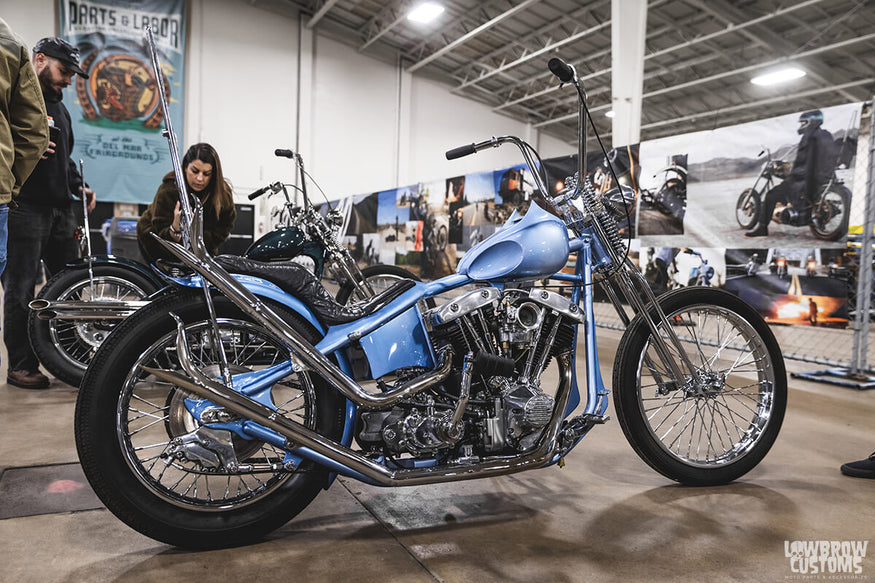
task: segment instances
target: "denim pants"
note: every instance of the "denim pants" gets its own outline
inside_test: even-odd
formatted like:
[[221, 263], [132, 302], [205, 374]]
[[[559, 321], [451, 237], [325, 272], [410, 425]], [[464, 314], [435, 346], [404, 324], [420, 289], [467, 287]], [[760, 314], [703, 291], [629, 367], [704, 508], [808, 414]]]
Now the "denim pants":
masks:
[[6, 269], [0, 278], [4, 289], [4, 322], [3, 337], [9, 356], [8, 370], [38, 371], [39, 363], [28, 341], [28, 304], [34, 297], [34, 293], [40, 270], [40, 259], [45, 263], [48, 278], [78, 256], [78, 246], [74, 237], [76, 221], [71, 207], [62, 208], [42, 207], [22, 204], [17, 208], [8, 212], [8, 233]]
[[8, 204], [4, 203], [0, 205], [0, 276], [4, 272], [7, 261], [7, 243], [8, 231], [7, 227], [9, 210]]

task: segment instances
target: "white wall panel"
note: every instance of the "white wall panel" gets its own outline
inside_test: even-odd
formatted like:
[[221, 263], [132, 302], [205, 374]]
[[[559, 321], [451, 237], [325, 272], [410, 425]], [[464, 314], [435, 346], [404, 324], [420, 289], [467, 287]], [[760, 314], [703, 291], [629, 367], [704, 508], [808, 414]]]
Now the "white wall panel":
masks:
[[56, 0], [0, 0], [0, 15], [13, 30], [17, 34], [32, 48], [40, 38], [57, 35]]
[[414, 77], [413, 84], [410, 126], [411, 130], [408, 176], [414, 180], [430, 180], [455, 176], [478, 171], [495, 169], [516, 164], [522, 161], [516, 148], [507, 146], [483, 151], [474, 155], [452, 161], [445, 160], [445, 151], [456, 147], [485, 140], [498, 135], [516, 135], [525, 139], [529, 130], [527, 125], [493, 112], [489, 107], [449, 93], [447, 87], [421, 77]]
[[335, 198], [343, 195], [370, 192], [394, 187], [394, 176], [397, 127], [397, 73], [393, 67], [376, 61], [334, 41], [316, 36], [313, 92], [313, 133], [310, 147], [302, 152], [311, 172], [329, 196]]
[[182, 150], [199, 141], [210, 142], [220, 154], [225, 174], [232, 182], [237, 192], [249, 192], [268, 182], [291, 177], [292, 167], [287, 160], [274, 158], [273, 151], [277, 148], [294, 148], [296, 123], [298, 34], [296, 21], [247, 6], [238, 0], [196, 0], [192, 4], [188, 57], [185, 143], [180, 145]]

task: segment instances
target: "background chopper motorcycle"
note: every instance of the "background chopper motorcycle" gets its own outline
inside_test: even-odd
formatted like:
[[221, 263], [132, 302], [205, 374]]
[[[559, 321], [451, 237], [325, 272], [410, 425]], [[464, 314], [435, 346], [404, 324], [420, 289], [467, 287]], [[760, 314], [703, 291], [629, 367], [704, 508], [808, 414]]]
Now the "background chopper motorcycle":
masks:
[[[524, 217], [514, 213], [504, 227], [466, 253], [454, 274], [426, 284], [407, 280], [354, 308], [329, 303], [315, 285], [301, 283], [301, 266], [285, 265], [282, 271], [252, 260], [218, 261], [209, 256], [199, 237], [200, 219], [189, 222], [185, 245], [161, 242], [199, 275], [178, 280], [179, 287], [124, 321], [100, 349], [81, 384], [74, 430], [82, 467], [95, 492], [116, 516], [146, 535], [181, 547], [204, 548], [250, 543], [298, 514], [339, 474], [380, 486], [429, 484], [502, 475], [558, 464], [594, 426], [606, 422], [607, 392], [599, 372], [592, 309], [593, 283], [604, 283], [628, 327], [616, 356], [613, 387], [618, 418], [633, 448], [654, 469], [683, 484], [726, 484], [758, 464], [777, 436], [786, 403], [786, 377], [779, 348], [764, 321], [739, 298], [712, 288], [688, 288], [654, 298], [628, 257], [616, 221], [626, 210], [613, 208], [585, 179], [585, 97], [573, 68], [554, 58], [550, 70], [577, 90], [581, 128], [579, 181], [571, 177], [558, 195], [550, 198], [530, 145], [510, 135], [450, 150], [450, 159], [507, 143], [518, 145], [551, 213], [533, 203]], [[376, 384], [363, 386], [350, 377], [345, 351], [356, 344], [365, 349]], [[574, 363], [579, 331], [585, 354], [585, 404], [580, 402]], [[571, 298], [531, 285], [546, 276], [571, 283]], [[455, 291], [447, 303], [422, 310], [422, 300]], [[555, 366], [557, 386], [542, 386], [543, 371]], [[559, 274], [571, 253], [577, 258], [574, 274]], [[672, 323], [684, 321], [682, 335], [695, 337], [685, 345]], [[171, 151], [178, 155], [167, 118]]]
[[[30, 304], [29, 329], [30, 342], [41, 363], [51, 374], [69, 384], [77, 387], [98, 348], [117, 324], [153, 299], [168, 283], [156, 270], [135, 261], [115, 256], [96, 256], [91, 253], [90, 237], [86, 222], [85, 237], [87, 254], [49, 280]], [[300, 176], [301, 187], [276, 182], [249, 194], [250, 201], [266, 193], [283, 193], [285, 198], [283, 213], [286, 224], [262, 236], [247, 249], [244, 256], [262, 261], [275, 262], [295, 261], [304, 264], [321, 280], [326, 270], [340, 286], [336, 298], [342, 304], [369, 298], [401, 279], [417, 277], [405, 269], [392, 265], [372, 265], [361, 270], [346, 248], [339, 241], [339, 232], [344, 228], [342, 212], [333, 209], [323, 216], [315, 208], [307, 195], [307, 175], [301, 155], [285, 149], [276, 149], [275, 155], [293, 159]], [[298, 189], [303, 196], [303, 205], [299, 206], [296, 197], [289, 197], [288, 187]]]
[[[813, 202], [806, 201], [807, 208], [797, 208], [790, 204], [776, 206], [772, 220], [780, 224], [787, 224], [793, 226], [803, 226], [807, 224], [814, 235], [819, 239], [835, 241], [846, 235], [849, 221], [851, 194], [834, 172], [827, 184], [821, 189]], [[784, 180], [790, 175], [791, 164], [785, 161], [772, 159], [770, 150], [765, 149], [758, 154], [758, 158], [766, 154], [766, 160], [752, 187], [744, 190], [739, 196], [736, 206], [736, 220], [742, 229], [751, 229], [757, 222], [765, 194], [775, 186], [777, 180]]]
[[654, 195], [649, 189], [641, 189], [642, 202], [666, 215], [675, 217], [682, 221], [684, 217], [686, 208], [686, 195], [687, 155], [672, 155], [671, 164], [653, 175], [655, 179], [660, 173], [664, 174], [663, 182]]

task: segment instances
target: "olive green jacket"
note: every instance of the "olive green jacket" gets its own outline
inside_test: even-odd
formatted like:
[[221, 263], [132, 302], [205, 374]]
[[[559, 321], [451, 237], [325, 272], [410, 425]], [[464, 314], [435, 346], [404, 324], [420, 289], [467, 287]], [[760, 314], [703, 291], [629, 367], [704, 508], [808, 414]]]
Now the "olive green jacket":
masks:
[[34, 69], [30, 62], [29, 51], [21, 40], [12, 31], [4, 20], [0, 17], [0, 115], [0, 183], [0, 204], [9, 203], [29, 176], [48, 146], [49, 136], [46, 111], [41, 89]]
[[[154, 233], [159, 237], [166, 240], [173, 240], [170, 235], [170, 227], [173, 221], [175, 207], [179, 197], [174, 174], [169, 172], [164, 178], [153, 201], [140, 217], [137, 224], [138, 242], [146, 260], [152, 262], [157, 259], [178, 260], [164, 248], [148, 233]], [[211, 254], [215, 255], [219, 247], [229, 236], [236, 220], [236, 209], [232, 206], [230, 210], [223, 211], [218, 218], [211, 209], [204, 208], [203, 236], [205, 245]]]

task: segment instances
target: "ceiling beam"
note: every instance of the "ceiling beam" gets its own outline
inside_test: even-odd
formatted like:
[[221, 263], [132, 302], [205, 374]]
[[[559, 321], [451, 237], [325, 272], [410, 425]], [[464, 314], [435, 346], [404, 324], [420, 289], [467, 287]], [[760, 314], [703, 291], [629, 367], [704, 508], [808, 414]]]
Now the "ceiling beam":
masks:
[[[404, 19], [406, 11], [410, 4], [409, 0], [401, 0], [387, 5], [377, 14], [372, 17], [362, 28], [367, 36], [366, 41], [357, 48], [360, 53], [384, 35], [389, 32]], [[379, 28], [375, 32], [369, 33], [372, 29], [385, 20], [391, 20], [390, 23]]]
[[408, 67], [406, 71], [412, 73], [429, 63], [454, 49], [517, 13], [541, 1], [542, 0], [524, 0], [523, 2], [486, 22], [468, 33], [451, 42], [442, 48]]
[[316, 26], [316, 25], [339, 0], [326, 0], [320, 8], [306, 24], [305, 27], [311, 29]]
[[[716, 80], [753, 71], [786, 62], [787, 58], [780, 58], [767, 62], [754, 64], [740, 68], [697, 79], [687, 82], [644, 93], [642, 97], [644, 99], [684, 89]], [[797, 54], [795, 58], [800, 58], [845, 47], [857, 43], [875, 39], [875, 32], [861, 37], [849, 39], [802, 53]], [[567, 115], [542, 122], [542, 126], [563, 121], [577, 117], [577, 113]], [[854, 82], [846, 84], [836, 87], [829, 87], [824, 90], [829, 91], [842, 89], [853, 86], [858, 86], [863, 83]]]
[[821, 87], [788, 95], [780, 95], [757, 101], [740, 104], [703, 112], [691, 114], [671, 119], [652, 122], [642, 126], [642, 130], [687, 121], [696, 120], [702, 118], [749, 109], [771, 104], [809, 97], [833, 91], [838, 91], [852, 87], [875, 83], [875, 77], [852, 81], [835, 87]]
[[575, 33], [568, 37], [545, 46], [514, 61], [510, 62], [483, 74], [476, 78], [466, 81], [452, 89], [454, 93], [464, 89], [469, 86], [480, 82], [497, 74], [520, 65], [546, 53], [553, 51], [563, 46], [595, 33], [606, 28], [610, 27], [612, 21], [608, 21], [582, 31]]
[[[756, 23], [746, 29], [741, 30], [742, 34], [750, 40], [787, 57], [791, 58], [801, 48], [775, 34], [763, 25]], [[692, 4], [702, 10], [707, 12], [730, 26], [738, 26], [744, 19], [743, 13], [723, 0], [685, 0], [688, 4]], [[814, 60], [804, 62], [804, 67], [817, 81], [827, 84], [837, 84], [839, 81], [835, 74], [827, 67]], [[851, 101], [857, 101], [858, 97], [847, 91], [841, 93]], [[847, 13], [841, 17], [847, 17]]]
[[[796, 10], [826, 1], [827, 0], [806, 0], [795, 5], [779, 9], [749, 21], [735, 25], [729, 25], [722, 29], [709, 34], [700, 36], [657, 51], [650, 52], [644, 56], [645, 62], [653, 58], [659, 57], [731, 33], [735, 33], [749, 26], [764, 22], [776, 17], [784, 15]], [[589, 79], [611, 72], [611, 68], [607, 67], [601, 70], [594, 72], [585, 77]], [[557, 90], [559, 86], [553, 86], [552, 88], [533, 94], [531, 98], [543, 95], [548, 92]], [[648, 9], [655, 8], [659, 4], [654, 2]], [[651, 75], [646, 75], [645, 79], [653, 77]], [[507, 106], [502, 104], [498, 109]], [[520, 103], [519, 99], [513, 103]]]
[[[592, 3], [571, 13], [566, 19], [556, 19], [551, 23], [529, 33], [517, 40], [517, 44], [526, 47], [528, 43], [541, 36], [547, 35], [557, 28], [566, 24], [568, 20], [575, 20], [584, 15], [588, 14], [607, 3], [610, 0], [599, 0], [598, 2]], [[501, 47], [483, 55], [477, 62], [482, 63], [488, 62], [507, 51], [507, 47]], [[457, 77], [463, 75], [463, 70], [459, 68], [451, 74]]]

